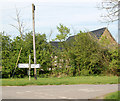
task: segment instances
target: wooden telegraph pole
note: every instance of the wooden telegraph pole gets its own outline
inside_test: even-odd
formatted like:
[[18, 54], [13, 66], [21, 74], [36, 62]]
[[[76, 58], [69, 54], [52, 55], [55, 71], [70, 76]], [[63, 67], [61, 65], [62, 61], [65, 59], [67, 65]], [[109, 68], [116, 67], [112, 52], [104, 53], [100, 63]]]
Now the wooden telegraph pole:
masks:
[[[34, 58], [34, 64], [36, 64], [36, 56], [35, 43], [35, 11], [34, 13], [35, 9], [35, 5], [33, 3], [32, 5], [32, 11], [33, 23], [33, 46]], [[37, 77], [36, 68], [34, 68], [34, 77], [37, 81]]]

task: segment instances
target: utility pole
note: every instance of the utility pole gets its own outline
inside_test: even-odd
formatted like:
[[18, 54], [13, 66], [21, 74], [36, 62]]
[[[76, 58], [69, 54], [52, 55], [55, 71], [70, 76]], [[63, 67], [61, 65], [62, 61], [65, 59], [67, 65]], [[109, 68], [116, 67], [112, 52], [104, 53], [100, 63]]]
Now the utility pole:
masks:
[[[36, 64], [36, 56], [35, 43], [35, 11], [34, 13], [35, 9], [35, 5], [33, 3], [32, 5], [32, 11], [33, 23], [33, 46], [34, 58], [34, 64]], [[34, 77], [37, 81], [37, 77], [36, 68], [34, 68]]]

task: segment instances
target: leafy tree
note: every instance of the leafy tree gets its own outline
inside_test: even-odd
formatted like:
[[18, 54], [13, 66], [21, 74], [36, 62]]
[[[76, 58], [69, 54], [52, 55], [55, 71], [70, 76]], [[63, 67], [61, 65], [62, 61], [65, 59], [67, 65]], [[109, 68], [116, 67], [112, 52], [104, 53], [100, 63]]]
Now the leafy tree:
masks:
[[108, 69], [108, 73], [110, 74], [119, 76], [120, 68], [120, 64], [118, 52], [118, 49], [113, 49], [115, 50], [111, 50], [109, 51], [110, 55], [110, 61]]
[[56, 49], [58, 50], [54, 52], [57, 52], [53, 55], [58, 57], [57, 58], [57, 59], [54, 60], [57, 62], [57, 68], [56, 69], [57, 75], [60, 75], [60, 70], [62, 75], [64, 72], [66, 73], [65, 69], [66, 71], [66, 65], [67, 65], [69, 61], [68, 54], [68, 47], [69, 47], [67, 43], [66, 44], [66, 40], [70, 34], [70, 29], [65, 26], [61, 24], [58, 26], [57, 25], [58, 32], [61, 34], [56, 35], [56, 36], [55, 40], [59, 40], [59, 48]]
[[[2, 35], [2, 65], [3, 69], [2, 67], [2, 73], [3, 77], [11, 77], [13, 74], [15, 72], [14, 76], [15, 75], [17, 77], [23, 77], [27, 76], [27, 69], [21, 69], [17, 67], [15, 71], [15, 67], [15, 66], [19, 51], [22, 46], [22, 48], [21, 55], [19, 61], [19, 63], [29, 63], [29, 54], [31, 54], [31, 63], [33, 63], [33, 47], [32, 43], [33, 41], [32, 32], [28, 33], [26, 33], [23, 38], [23, 40], [18, 36], [12, 40], [11, 40], [9, 36], [6, 36]], [[51, 66], [51, 58], [52, 52], [51, 52], [49, 44], [47, 42], [45, 34], [42, 34], [42, 35], [38, 33], [36, 33], [36, 53], [37, 63], [42, 65], [40, 66], [45, 70], [43, 71], [48, 71], [48, 70]], [[38, 69], [38, 74], [40, 71], [40, 69]], [[33, 74], [33, 70], [32, 68], [32, 72]]]
[[[89, 75], [93, 75], [106, 74], [104, 75], [110, 74], [115, 75], [119, 75], [120, 68], [119, 67], [120, 63], [119, 61], [119, 57], [118, 52], [119, 54], [118, 48], [110, 49], [109, 48], [104, 46], [104, 42], [108, 45], [109, 45], [109, 41], [105, 42], [104, 37], [101, 41], [103, 42], [98, 41], [88, 33], [82, 32], [81, 31], [71, 39], [66, 41], [67, 38], [70, 34], [70, 29], [65, 26], [61, 25], [59, 26], [61, 27], [57, 27], [60, 34], [56, 36], [56, 40], [59, 40], [60, 42], [59, 46], [63, 48], [57, 48], [55, 52], [54, 48], [51, 45], [51, 44], [47, 42], [46, 35], [37, 33], [36, 34], [35, 39], [36, 37], [36, 52], [37, 64], [41, 64], [41, 68], [45, 71], [44, 72], [39, 69], [37, 69], [37, 74], [42, 77], [48, 76], [52, 73], [53, 76], [68, 76]], [[15, 69], [16, 63], [16, 59], [17, 61], [19, 51], [22, 47], [20, 58], [18, 62], [21, 63], [28, 63], [29, 61], [29, 53], [31, 56], [31, 62], [32, 64], [34, 60], [33, 57], [33, 41], [32, 32], [30, 32], [23, 35], [23, 40], [20, 39], [22, 38], [18, 36], [13, 39], [14, 40], [10, 39], [10, 36], [5, 36], [4, 33], [0, 33], [2, 40], [2, 74], [3, 78], [10, 78], [13, 74], [15, 70], [15, 75], [17, 77], [23, 77], [27, 76], [27, 69], [21, 69], [17, 67], [16, 70]], [[54, 64], [58, 64], [56, 68]], [[31, 71], [32, 75], [33, 73], [33, 68]], [[49, 70], [51, 67], [51, 71]]]
[[56, 39], [54, 40], [59, 40], [61, 43], [61, 41], [65, 41], [70, 33], [70, 29], [65, 26], [64, 27], [61, 23], [59, 27], [58, 25], [57, 28], [60, 33], [61, 34], [56, 35]]
[[11, 71], [11, 65], [10, 60], [11, 58], [10, 59], [11, 53], [11, 43], [12, 39], [11, 41], [10, 36], [5, 36], [3, 32], [2, 34], [2, 72], [4, 77], [10, 77]]
[[72, 64], [71, 65], [76, 68], [74, 68], [75, 70], [73, 71], [77, 74], [75, 75], [85, 75], [96, 74], [100, 74], [103, 70], [105, 66], [104, 64], [104, 60], [105, 58], [103, 57], [105, 50], [103, 50], [94, 38], [88, 33], [87, 33], [82, 32], [78, 33], [75, 37], [73, 41], [73, 47], [71, 49], [70, 53], [71, 57], [70, 55], [71, 58], [70, 59]]
[[44, 33], [43, 35], [37, 34], [36, 39], [36, 50], [37, 58], [37, 62], [41, 64], [41, 65], [44, 70], [44, 71], [48, 71], [51, 66], [51, 61], [52, 63], [51, 58], [52, 54], [50, 46], [51, 45], [47, 43], [46, 35]]
[[[80, 33], [79, 33], [73, 37], [73, 38], [68, 41], [61, 41], [60, 39], [60, 44], [62, 48], [60, 51], [59, 49], [56, 55], [57, 57], [57, 64], [59, 64], [57, 70], [57, 75], [63, 74], [72, 76], [79, 75], [87, 75], [100, 74], [104, 72], [109, 65], [110, 60], [109, 59], [109, 54], [107, 49], [102, 47], [101, 46], [96, 39], [92, 37], [89, 33], [81, 32], [80, 30]], [[67, 28], [60, 27], [59, 30], [64, 29], [64, 30]], [[62, 34], [58, 34], [60, 35], [62, 36]], [[62, 37], [60, 38], [62, 39]], [[57, 40], [57, 37], [56, 38]]]
[[[3, 67], [2, 66], [2, 32], [0, 32], [0, 67]], [[1, 75], [2, 68], [0, 68], [0, 77]]]

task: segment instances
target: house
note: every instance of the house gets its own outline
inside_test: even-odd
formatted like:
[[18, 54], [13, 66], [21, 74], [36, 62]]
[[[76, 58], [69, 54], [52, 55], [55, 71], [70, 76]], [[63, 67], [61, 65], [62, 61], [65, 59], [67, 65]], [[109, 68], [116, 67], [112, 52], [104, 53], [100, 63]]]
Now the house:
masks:
[[63, 48], [59, 47], [59, 43], [61, 42], [58, 41], [54, 41], [50, 42], [52, 46], [56, 48], [56, 49], [60, 48], [61, 49]]
[[[88, 34], [89, 32], [92, 37], [93, 35], [93, 39], [94, 38], [104, 45], [106, 45], [103, 47], [108, 48], [114, 48], [117, 44], [118, 46], [118, 44], [109, 31], [105, 26], [104, 28], [102, 28], [88, 32]], [[58, 48], [61, 49], [63, 49], [59, 46], [60, 44], [60, 42], [58, 41], [52, 41], [51, 44], [54, 48], [55, 46], [56, 52]], [[66, 42], [69, 42], [74, 39], [75, 36], [78, 36], [76, 35], [72, 36], [71, 36], [67, 38]], [[57, 65], [61, 66], [61, 64], [57, 64], [57, 62], [56, 61], [54, 62], [53, 63], [54, 66], [59, 66]], [[56, 57], [55, 55], [56, 58], [54, 59], [57, 60], [57, 55]]]
[[[108, 47], [114, 46], [118, 44], [109, 31], [105, 26], [104, 28], [102, 28], [95, 30], [89, 32], [90, 34], [100, 42], [101, 42], [103, 41], [101, 40], [105, 40], [103, 42], [106, 42], [104, 44], [108, 45], [107, 44], [110, 46]], [[59, 43], [61, 42], [57, 41], [53, 41], [52, 40], [51, 45], [57, 48], [59, 47]], [[65, 41], [68, 42], [73, 39], [76, 35], [72, 36], [71, 36]], [[60, 49], [61, 49], [61, 48], [60, 47]]]
[[[99, 40], [98, 41], [107, 46], [109, 47], [107, 48], [112, 48], [116, 46], [118, 44], [114, 38], [106, 27], [104, 28], [103, 28], [89, 32], [91, 33], [91, 35], [97, 36], [95, 37]], [[102, 41], [103, 41], [103, 42], [102, 43]]]

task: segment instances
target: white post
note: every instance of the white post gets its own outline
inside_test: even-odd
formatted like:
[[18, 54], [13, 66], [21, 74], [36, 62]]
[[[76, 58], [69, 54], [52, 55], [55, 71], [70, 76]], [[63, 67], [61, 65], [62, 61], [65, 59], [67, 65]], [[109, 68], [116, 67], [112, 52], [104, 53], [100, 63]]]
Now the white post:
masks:
[[31, 58], [31, 55], [29, 55], [29, 81], [30, 79], [30, 74], [31, 64], [31, 60], [30, 62]]

